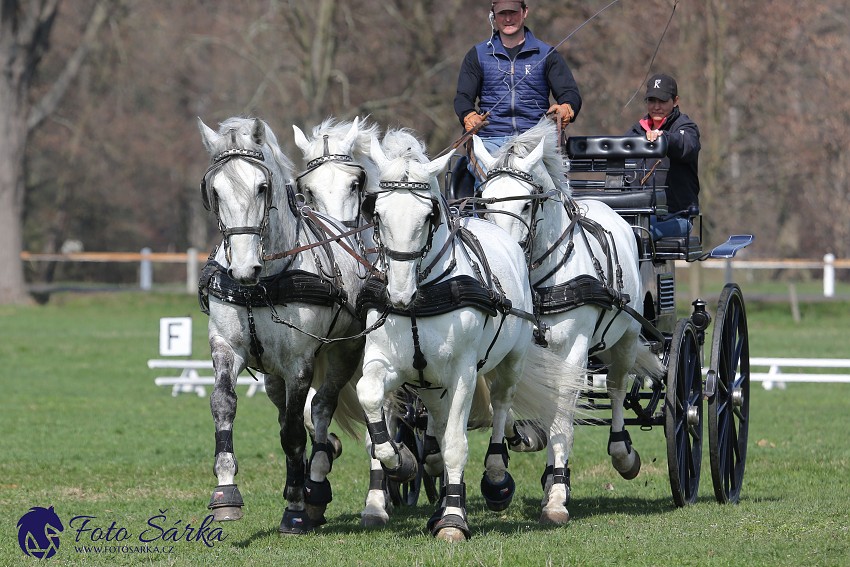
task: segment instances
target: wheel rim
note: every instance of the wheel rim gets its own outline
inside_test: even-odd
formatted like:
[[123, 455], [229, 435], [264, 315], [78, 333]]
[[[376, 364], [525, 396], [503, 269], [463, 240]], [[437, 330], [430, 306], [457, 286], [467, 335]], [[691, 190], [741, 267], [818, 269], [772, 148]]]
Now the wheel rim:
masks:
[[736, 284], [726, 284], [718, 302], [717, 317], [713, 333], [711, 367], [715, 374], [715, 392], [709, 399], [709, 441], [712, 478], [716, 500], [721, 503], [735, 503], [739, 501], [745, 466], [749, 420], [750, 374], [748, 332], [746, 315], [742, 293]]
[[675, 504], [679, 507], [694, 503], [697, 499], [702, 458], [703, 416], [701, 362], [701, 353], [693, 324], [687, 319], [683, 319], [678, 322], [672, 339], [667, 361], [668, 369], [665, 399], [665, 434], [667, 445], [667, 457], [672, 496]]

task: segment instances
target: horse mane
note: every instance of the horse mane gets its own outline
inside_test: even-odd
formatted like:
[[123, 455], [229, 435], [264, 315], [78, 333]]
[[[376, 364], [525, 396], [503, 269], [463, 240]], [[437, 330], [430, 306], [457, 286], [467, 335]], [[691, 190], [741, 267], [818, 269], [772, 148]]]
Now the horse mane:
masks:
[[[378, 172], [370, 153], [370, 146], [372, 137], [378, 137], [380, 133], [380, 126], [376, 123], [371, 121], [369, 115], [358, 121], [358, 129], [357, 136], [351, 150], [353, 160], [366, 171], [367, 184], [377, 187], [378, 179]], [[353, 120], [339, 120], [333, 117], [328, 117], [312, 129], [312, 140], [321, 140], [326, 134], [329, 138], [344, 139], [353, 125]], [[310, 157], [318, 157], [322, 154], [318, 154]]]
[[[385, 155], [390, 162], [383, 174], [383, 178], [394, 179], [403, 179], [409, 172], [408, 162], [412, 161], [416, 163], [427, 164], [431, 161], [427, 153], [427, 148], [425, 144], [412, 129], [403, 127], [388, 130], [381, 141], [381, 147]], [[431, 180], [432, 192], [436, 194], [440, 193], [438, 181], [435, 178]]]
[[[282, 151], [275, 134], [266, 122], [260, 119], [264, 130], [264, 144], [260, 145], [253, 135], [255, 118], [233, 116], [220, 123], [218, 132], [221, 136], [215, 143], [215, 153], [235, 148], [261, 151], [266, 158], [266, 164], [271, 170], [280, 169], [279, 173], [283, 175], [285, 183], [290, 181], [294, 168], [294, 164]], [[228, 162], [222, 169], [222, 173], [232, 181], [236, 181], [234, 168]]]
[[569, 168], [565, 163], [559, 147], [557, 126], [554, 121], [548, 118], [543, 118], [537, 125], [507, 141], [496, 153], [495, 168], [503, 167], [516, 168], [516, 158], [523, 158], [528, 156], [545, 137], [544, 150], [542, 161], [543, 169], [538, 166], [537, 171], [529, 172], [537, 178], [542, 179], [544, 190], [556, 189], [568, 197], [572, 194], [566, 178]]

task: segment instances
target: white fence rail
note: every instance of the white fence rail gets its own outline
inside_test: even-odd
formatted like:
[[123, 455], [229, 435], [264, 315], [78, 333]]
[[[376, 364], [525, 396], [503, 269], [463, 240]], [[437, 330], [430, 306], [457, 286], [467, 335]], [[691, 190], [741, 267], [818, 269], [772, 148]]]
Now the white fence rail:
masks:
[[[769, 390], [773, 388], [784, 389], [787, 382], [830, 383], [850, 383], [850, 359], [825, 359], [750, 357], [750, 363], [751, 371], [750, 375], [751, 381], [761, 381], [764, 388]], [[842, 373], [799, 372], [799, 369], [844, 369]], [[753, 367], [768, 367], [768, 372], [754, 372]], [[794, 369], [793, 373], [782, 369]]]
[[[201, 397], [206, 396], [206, 387], [214, 385], [215, 379], [213, 375], [200, 375], [199, 371], [205, 370], [212, 371], [213, 365], [211, 360], [167, 359], [152, 359], [147, 362], [149, 369], [168, 369], [181, 371], [179, 376], [164, 376], [156, 377], [154, 381], [156, 386], [172, 386], [172, 396], [176, 397], [182, 393], [194, 393]], [[265, 391], [263, 375], [258, 373], [256, 380], [249, 376], [237, 377], [237, 385], [248, 385], [247, 395], [251, 397], [258, 391]]]

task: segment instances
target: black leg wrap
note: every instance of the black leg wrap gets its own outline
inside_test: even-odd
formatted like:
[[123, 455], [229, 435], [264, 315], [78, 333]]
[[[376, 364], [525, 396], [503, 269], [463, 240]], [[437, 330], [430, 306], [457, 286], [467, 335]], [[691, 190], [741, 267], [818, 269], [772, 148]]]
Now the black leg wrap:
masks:
[[387, 428], [386, 424], [383, 420], [378, 422], [371, 422], [367, 423], [367, 429], [373, 445], [372, 454], [374, 459], [374, 446], [388, 442], [392, 440]]
[[564, 484], [565, 488], [566, 498], [565, 496], [564, 506], [568, 505], [571, 497], [570, 474], [570, 470], [567, 466], [563, 468], [553, 468], [553, 484]]
[[542, 489], [545, 494], [546, 488], [546, 483], [549, 476], [553, 475], [553, 466], [548, 464], [545, 468], [543, 473], [540, 479]]
[[431, 536], [436, 536], [442, 529], [453, 528], [460, 530], [464, 535], [467, 540], [472, 536], [466, 520], [465, 503], [465, 483], [446, 485], [445, 507], [459, 507], [462, 511], [462, 515], [454, 514], [450, 514], [440, 517], [430, 528]]
[[279, 528], [279, 533], [289, 535], [301, 535], [309, 533], [315, 528], [306, 511], [293, 511], [287, 508], [284, 513]]
[[513, 426], [514, 435], [507, 438], [510, 449], [517, 452], [535, 452], [540, 451], [546, 448], [548, 444], [548, 439], [545, 431], [538, 422], [531, 420], [516, 420]]
[[317, 482], [313, 481], [308, 478], [305, 482], [305, 502], [308, 504], [321, 506], [326, 505], [332, 501], [332, 490], [330, 482], [326, 479], [321, 482]]
[[240, 507], [244, 506], [243, 500], [236, 484], [229, 484], [227, 485], [220, 485], [216, 487], [212, 494], [208, 508], [213, 509], [225, 507]]
[[510, 504], [515, 491], [515, 482], [509, 472], [505, 471], [505, 477], [500, 483], [494, 484], [490, 482], [485, 471], [480, 484], [481, 492], [486, 502], [488, 509], [492, 511], [501, 511], [506, 509]]
[[386, 477], [383, 469], [376, 469], [374, 470], [370, 470], [370, 475], [369, 490], [386, 490], [387, 483], [386, 482]]
[[222, 430], [215, 433], [215, 456], [223, 452], [230, 453], [234, 453], [232, 433], [232, 430]]
[[616, 432], [610, 431], [609, 435], [608, 446], [608, 454], [611, 455], [610, 446], [611, 444], [617, 442], [625, 442], [628, 454], [632, 453], [632, 445], [630, 436], [627, 430], [623, 429], [622, 431]]

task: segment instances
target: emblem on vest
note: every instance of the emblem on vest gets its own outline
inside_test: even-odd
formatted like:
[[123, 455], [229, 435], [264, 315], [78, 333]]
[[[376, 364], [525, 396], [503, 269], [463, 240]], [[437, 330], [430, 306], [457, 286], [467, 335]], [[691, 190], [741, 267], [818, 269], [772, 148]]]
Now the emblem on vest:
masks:
[[525, 67], [525, 74], [528, 75], [531, 73], [532, 65], [528, 64], [526, 64]]

